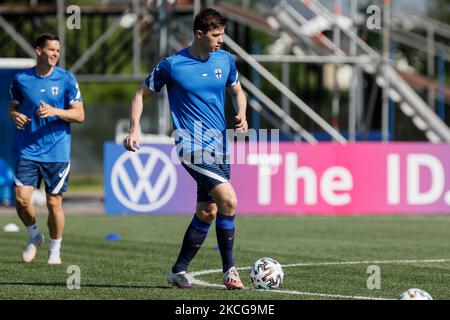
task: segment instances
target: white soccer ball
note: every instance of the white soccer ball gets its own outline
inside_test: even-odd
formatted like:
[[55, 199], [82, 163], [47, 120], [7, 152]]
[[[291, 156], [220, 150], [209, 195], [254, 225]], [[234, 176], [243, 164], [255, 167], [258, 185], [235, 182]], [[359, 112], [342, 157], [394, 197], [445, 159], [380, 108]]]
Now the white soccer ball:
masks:
[[433, 300], [431, 296], [426, 291], [419, 289], [415, 288], [411, 288], [406, 291], [399, 296], [398, 300]]
[[255, 289], [264, 289], [266, 290], [279, 288], [283, 281], [284, 274], [280, 263], [274, 259], [268, 257], [259, 259], [252, 265], [250, 274], [250, 278], [252, 285]]

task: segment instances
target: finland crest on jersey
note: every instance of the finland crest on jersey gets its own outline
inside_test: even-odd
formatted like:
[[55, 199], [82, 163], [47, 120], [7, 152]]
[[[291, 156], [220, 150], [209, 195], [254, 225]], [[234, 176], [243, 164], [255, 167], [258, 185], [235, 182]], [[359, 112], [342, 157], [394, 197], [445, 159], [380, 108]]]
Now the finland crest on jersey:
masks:
[[56, 86], [52, 86], [51, 89], [51, 91], [54, 96], [58, 95], [59, 89], [60, 88]]
[[221, 79], [222, 77], [222, 70], [220, 69], [215, 69], [214, 72], [217, 79]]

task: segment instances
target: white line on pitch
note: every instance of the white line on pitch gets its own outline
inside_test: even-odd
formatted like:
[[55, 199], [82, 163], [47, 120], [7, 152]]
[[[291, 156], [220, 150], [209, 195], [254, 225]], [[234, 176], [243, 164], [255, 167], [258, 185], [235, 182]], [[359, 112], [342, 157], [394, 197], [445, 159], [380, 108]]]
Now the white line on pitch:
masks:
[[[319, 266], [344, 265], [370, 264], [403, 264], [426, 263], [439, 263], [450, 262], [450, 259], [428, 259], [424, 260], [378, 260], [352, 261], [328, 262], [297, 263], [293, 264], [287, 264], [281, 266], [284, 268], [288, 267]], [[222, 272], [222, 269], [209, 269], [211, 270], [198, 271], [189, 273], [192, 277], [214, 273]], [[251, 267], [239, 267], [238, 270], [249, 270]]]
[[290, 264], [282, 265], [282, 267], [289, 267], [312, 266], [316, 266], [339, 265], [345, 265], [368, 264], [403, 264], [426, 263], [437, 263], [450, 262], [450, 259], [429, 259], [425, 260], [384, 260], [362, 261], [353, 261], [333, 262], [329, 262], [307, 263], [302, 263]]
[[[282, 265], [283, 268], [290, 267], [315, 266], [344, 265], [369, 264], [403, 264], [426, 263], [438, 263], [449, 262], [450, 259], [428, 259], [426, 260], [389, 260], [357, 261], [326, 262], [310, 263], [299, 263]], [[352, 296], [332, 294], [316, 293], [296, 291], [286, 290], [271, 290], [268, 292], [275, 293], [289, 294], [296, 295], [311, 296], [333, 298], [351, 299], [368, 300], [390, 300], [387, 298], [358, 296]], [[222, 272], [222, 269], [212, 269], [208, 270], [198, 271], [189, 273], [192, 283], [197, 285], [213, 287], [224, 287], [220, 284], [214, 284], [201, 280], [195, 279], [196, 276]], [[251, 267], [240, 267], [239, 270], [247, 270]], [[255, 291], [256, 292], [266, 292], [264, 291]]]
[[[309, 296], [321, 297], [332, 298], [349, 299], [366, 300], [390, 300], [389, 298], [373, 297], [357, 296], [353, 296], [333, 294], [316, 293], [296, 291], [286, 290], [272, 290], [268, 291], [262, 290], [254, 290], [255, 293], [276, 293], [296, 295]], [[224, 284], [215, 284], [193, 278], [191, 280], [192, 284], [203, 286], [212, 287], [224, 288]], [[248, 290], [250, 288], [243, 288]], [[218, 270], [221, 271], [223, 270]]]

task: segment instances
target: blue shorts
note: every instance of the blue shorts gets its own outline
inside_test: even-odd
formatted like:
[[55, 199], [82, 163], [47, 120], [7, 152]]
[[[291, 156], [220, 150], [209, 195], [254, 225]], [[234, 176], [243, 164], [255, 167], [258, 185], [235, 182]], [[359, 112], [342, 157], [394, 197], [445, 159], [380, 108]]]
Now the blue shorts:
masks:
[[224, 163], [202, 163], [198, 164], [194, 162], [190, 162], [182, 161], [183, 166], [194, 179], [197, 183], [197, 202], [213, 202], [212, 198], [209, 194], [211, 190], [219, 184], [229, 182], [230, 178], [230, 165], [229, 161], [224, 161]]
[[70, 162], [64, 162], [50, 163], [38, 162], [22, 158], [18, 160], [14, 180], [15, 186], [32, 186], [39, 189], [42, 180], [44, 180], [46, 194], [63, 194], [67, 189], [70, 169]]

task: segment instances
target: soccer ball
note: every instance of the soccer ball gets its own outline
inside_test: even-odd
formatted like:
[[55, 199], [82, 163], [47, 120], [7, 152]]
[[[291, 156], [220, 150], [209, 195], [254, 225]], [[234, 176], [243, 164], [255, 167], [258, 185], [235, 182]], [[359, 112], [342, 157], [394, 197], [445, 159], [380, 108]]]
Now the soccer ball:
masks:
[[431, 296], [425, 291], [420, 289], [414, 288], [410, 289], [409, 289], [403, 293], [399, 296], [398, 300], [433, 300]]
[[284, 274], [281, 266], [279, 262], [271, 258], [266, 258], [259, 259], [252, 265], [250, 274], [250, 278], [252, 285], [255, 289], [266, 289], [264, 290], [274, 289], [278, 288], [283, 282]]

